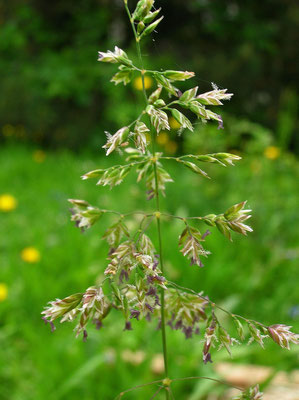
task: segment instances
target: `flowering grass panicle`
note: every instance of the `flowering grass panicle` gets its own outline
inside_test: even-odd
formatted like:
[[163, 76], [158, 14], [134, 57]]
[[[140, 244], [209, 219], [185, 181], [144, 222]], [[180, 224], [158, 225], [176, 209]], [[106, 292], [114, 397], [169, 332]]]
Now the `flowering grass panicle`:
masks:
[[[116, 46], [113, 51], [99, 52], [98, 62], [115, 64], [118, 68], [111, 79], [112, 83], [126, 85], [132, 81], [134, 88], [143, 92], [144, 106], [133, 122], [119, 128], [113, 135], [106, 131], [107, 141], [103, 147], [107, 156], [118, 150], [123, 150], [124, 163], [107, 168], [100, 168], [85, 173], [81, 179], [96, 179], [97, 185], [113, 187], [122, 183], [128, 174], [134, 171], [137, 176], [137, 182], [145, 187], [145, 198], [151, 202], [152, 212], [134, 211], [124, 214], [120, 211], [102, 209], [101, 204], [93, 205], [84, 200], [71, 199], [71, 219], [82, 232], [96, 225], [104, 215], [112, 215], [113, 221], [101, 238], [107, 242], [107, 264], [102, 268], [105, 278], [96, 286], [91, 286], [83, 292], [50, 302], [48, 307], [42, 312], [44, 321], [49, 323], [54, 331], [54, 320], [69, 321], [78, 321], [74, 331], [86, 341], [90, 322], [98, 329], [103, 327], [111, 313], [118, 313], [123, 320], [123, 331], [132, 331], [141, 320], [154, 321], [161, 332], [164, 378], [149, 384], [160, 384], [152, 399], [163, 390], [166, 399], [174, 398], [171, 384], [177, 380], [192, 379], [216, 379], [205, 377], [185, 377], [173, 378], [167, 350], [167, 336], [170, 330], [180, 330], [186, 339], [193, 339], [197, 346], [202, 345], [203, 363], [212, 362], [213, 347], [224, 348], [230, 356], [232, 344], [256, 341], [262, 348], [266, 339], [271, 339], [281, 347], [289, 349], [290, 342], [298, 344], [298, 336], [291, 332], [290, 327], [280, 324], [268, 326], [254, 320], [233, 314], [214, 303], [206, 294], [183, 287], [169, 280], [163, 250], [163, 219], [173, 218], [182, 224], [177, 250], [190, 260], [191, 268], [198, 268], [199, 275], [204, 273], [204, 261], [207, 269], [210, 252], [205, 239], [217, 229], [230, 241], [236, 233], [246, 236], [253, 229], [247, 223], [251, 212], [244, 200], [234, 205], [227, 204], [227, 209], [221, 213], [186, 217], [169, 214], [160, 208], [160, 195], [166, 195], [167, 185], [176, 181], [168, 172], [167, 165], [173, 161], [186, 169], [186, 173], [196, 173], [200, 179], [213, 179], [213, 168], [209, 176], [202, 167], [206, 162], [216, 167], [231, 167], [242, 158], [238, 155], [223, 152], [208, 154], [189, 154], [173, 157], [156, 151], [156, 145], [177, 144], [166, 135], [170, 129], [177, 129], [180, 134], [192, 134], [195, 123], [214, 123], [216, 128], [224, 128], [221, 115], [214, 109], [232, 98], [232, 94], [212, 83], [212, 90], [204, 93], [199, 93], [199, 87], [190, 85], [190, 89], [184, 90], [180, 88], [183, 81], [191, 80], [195, 74], [188, 71], [161, 70], [157, 71], [146, 69], [143, 63], [140, 42], [156, 30], [163, 18], [159, 16], [161, 10], [154, 7], [155, 0], [139, 0], [133, 12], [129, 9], [128, 0], [124, 0], [124, 6], [129, 18], [136, 44], [138, 63], [133, 62], [125, 51]], [[234, 399], [260, 400], [263, 396], [256, 385], [241, 394]], [[38, 261], [39, 255], [36, 250], [31, 248], [23, 250], [22, 257], [27, 262]], [[234, 332], [222, 323], [221, 313], [226, 313], [236, 326]], [[131, 218], [140, 220], [137, 229], [129, 229]], [[152, 240], [149, 235], [149, 227], [156, 225], [156, 237]], [[133, 388], [123, 392], [116, 398], [121, 398]]]

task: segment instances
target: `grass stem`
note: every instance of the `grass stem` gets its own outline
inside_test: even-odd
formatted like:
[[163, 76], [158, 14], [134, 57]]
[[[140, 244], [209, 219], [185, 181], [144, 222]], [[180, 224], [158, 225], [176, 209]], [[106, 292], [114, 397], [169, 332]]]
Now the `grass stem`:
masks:
[[[155, 187], [156, 206], [157, 218], [157, 228], [159, 247], [159, 254], [160, 264], [162, 275], [164, 270], [163, 261], [162, 238], [160, 220], [160, 211], [159, 192], [157, 170], [157, 166], [155, 161], [154, 165]], [[165, 311], [164, 290], [162, 287], [161, 292], [161, 320], [162, 342], [164, 365], [165, 377], [168, 377], [168, 367], [167, 344], [165, 324]], [[135, 28], [134, 22], [132, 19], [131, 14], [128, 7], [125, 2], [125, 7], [129, 18], [131, 23], [136, 42], [137, 52], [141, 68], [141, 74], [143, 94], [146, 106], [148, 105], [148, 100], [145, 88], [144, 75], [144, 70], [143, 63], [139, 38]], [[151, 134], [152, 148], [153, 158], [155, 158], [155, 134], [151, 128]], [[166, 400], [170, 400], [169, 392], [165, 389]]]

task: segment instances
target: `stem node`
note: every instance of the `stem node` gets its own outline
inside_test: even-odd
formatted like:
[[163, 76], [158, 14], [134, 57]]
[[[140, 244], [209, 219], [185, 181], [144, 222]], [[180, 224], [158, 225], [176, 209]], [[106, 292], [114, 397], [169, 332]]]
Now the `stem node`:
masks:
[[154, 214], [157, 219], [159, 219], [161, 216], [161, 212], [160, 211], [156, 211]]
[[162, 383], [164, 387], [169, 387], [171, 385], [172, 381], [170, 378], [167, 377], [163, 379]]

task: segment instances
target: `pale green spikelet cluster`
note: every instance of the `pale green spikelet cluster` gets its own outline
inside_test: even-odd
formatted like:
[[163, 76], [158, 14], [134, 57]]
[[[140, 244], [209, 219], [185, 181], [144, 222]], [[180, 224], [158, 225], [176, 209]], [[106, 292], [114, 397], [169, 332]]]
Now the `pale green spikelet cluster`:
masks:
[[232, 400], [262, 400], [263, 398], [263, 394], [264, 393], [260, 392], [259, 385], [254, 385], [256, 386], [251, 387], [244, 391], [239, 395], [233, 398]]

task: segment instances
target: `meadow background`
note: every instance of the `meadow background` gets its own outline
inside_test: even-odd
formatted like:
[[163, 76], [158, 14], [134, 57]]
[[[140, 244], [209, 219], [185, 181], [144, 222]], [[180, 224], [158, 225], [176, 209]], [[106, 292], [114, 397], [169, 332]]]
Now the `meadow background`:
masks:
[[[118, 155], [106, 158], [101, 147], [105, 141], [104, 130], [112, 132], [132, 120], [142, 108], [141, 83], [137, 76], [127, 87], [114, 86], [109, 81], [116, 67], [97, 63], [97, 51], [110, 49], [115, 45], [128, 50], [130, 57], [136, 58], [131, 34], [121, 1], [90, 0], [74, 2], [68, 1], [16, 0], [0, 3], [1, 96], [0, 103], [0, 400], [50, 399], [111, 399], [124, 388], [161, 378], [161, 356], [160, 335], [154, 324], [134, 323], [134, 332], [122, 332], [123, 322], [112, 315], [101, 332], [90, 329], [87, 343], [75, 338], [70, 324], [59, 325], [53, 334], [40, 318], [40, 312], [49, 300], [82, 291], [101, 278], [105, 268], [107, 247], [101, 237], [112, 218], [107, 216], [82, 236], [70, 221], [68, 198], [85, 199], [93, 205], [125, 212], [136, 209], [152, 210], [152, 202], [146, 202], [145, 187], [136, 183], [136, 177], [132, 171], [122, 185], [111, 190], [95, 186], [94, 181], [81, 181], [80, 176], [89, 170], [123, 162]], [[179, 284], [201, 290], [226, 308], [269, 325], [281, 322], [299, 328], [298, 264], [299, 252], [298, 209], [299, 197], [298, 82], [295, 78], [299, 55], [295, 50], [298, 42], [299, 4], [295, 1], [282, 2], [277, 0], [258, 2], [186, 0], [156, 1], [156, 5], [162, 7], [165, 17], [159, 29], [143, 50], [146, 66], [153, 69], [166, 68], [196, 71], [194, 82], [203, 92], [211, 89], [211, 81], [235, 94], [231, 101], [223, 107], [224, 130], [217, 130], [217, 124], [197, 125], [194, 133], [177, 134], [179, 126], [171, 119], [172, 131], [159, 134], [159, 149], [170, 156], [184, 152], [200, 153], [230, 151], [243, 156], [235, 167], [225, 168], [210, 164], [206, 169], [213, 180], [208, 181], [171, 163], [167, 165], [176, 183], [168, 184], [162, 208], [173, 214], [190, 216], [221, 212], [233, 204], [246, 199], [253, 212], [251, 224], [255, 231], [246, 238], [234, 235], [232, 244], [216, 231], [205, 240], [211, 253], [203, 269], [191, 267], [175, 246], [182, 227], [180, 222], [164, 221], [163, 230], [167, 274]], [[172, 376], [200, 375], [219, 376], [215, 368], [217, 362], [270, 366], [276, 371], [293, 372], [298, 366], [299, 353], [295, 347], [289, 352], [269, 342], [265, 351], [255, 345], [234, 348], [232, 361], [224, 351], [214, 352], [214, 365], [202, 365], [200, 337], [186, 341], [180, 333], [168, 330]], [[204, 381], [175, 385], [176, 396], [190, 400], [217, 399], [224, 389]], [[129, 395], [130, 399], [150, 398], [151, 389]], [[131, 227], [138, 222], [132, 218]], [[148, 79], [149, 89], [154, 88]]]

